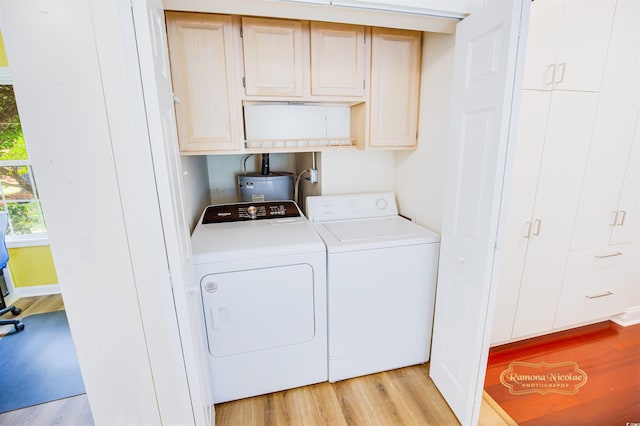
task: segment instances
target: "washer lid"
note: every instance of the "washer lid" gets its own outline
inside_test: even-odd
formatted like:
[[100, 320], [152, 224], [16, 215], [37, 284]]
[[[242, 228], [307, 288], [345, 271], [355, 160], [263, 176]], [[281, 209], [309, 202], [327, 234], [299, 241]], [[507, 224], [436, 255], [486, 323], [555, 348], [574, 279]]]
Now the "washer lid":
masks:
[[419, 244], [436, 243], [440, 241], [439, 235], [423, 227], [409, 221], [399, 216], [394, 217], [326, 222], [317, 224], [318, 231], [325, 242], [329, 251], [346, 251]]

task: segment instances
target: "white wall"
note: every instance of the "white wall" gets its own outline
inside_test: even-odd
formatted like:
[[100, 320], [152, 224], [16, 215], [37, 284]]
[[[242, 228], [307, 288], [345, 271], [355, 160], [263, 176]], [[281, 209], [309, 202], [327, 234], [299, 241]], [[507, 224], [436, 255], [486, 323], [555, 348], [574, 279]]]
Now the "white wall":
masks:
[[323, 195], [333, 195], [338, 194], [394, 191], [394, 151], [352, 151], [327, 151], [320, 154], [319, 168], [321, 189]]
[[441, 230], [445, 172], [447, 149], [453, 56], [455, 36], [443, 34], [425, 33], [423, 39], [422, 68], [418, 146], [417, 150], [405, 152], [400, 151], [395, 154], [395, 184], [393, 188], [397, 197], [400, 213], [413, 219], [419, 224], [437, 232]]

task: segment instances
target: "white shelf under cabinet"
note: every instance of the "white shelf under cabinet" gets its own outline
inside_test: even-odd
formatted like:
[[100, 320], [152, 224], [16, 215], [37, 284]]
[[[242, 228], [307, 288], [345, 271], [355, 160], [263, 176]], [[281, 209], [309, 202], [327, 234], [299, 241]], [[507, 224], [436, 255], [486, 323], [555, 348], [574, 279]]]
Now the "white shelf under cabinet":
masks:
[[252, 152], [302, 152], [321, 151], [329, 149], [357, 149], [356, 144], [356, 138], [305, 138], [291, 139], [269, 140], [265, 139], [255, 140], [245, 140], [245, 152], [251, 153]]

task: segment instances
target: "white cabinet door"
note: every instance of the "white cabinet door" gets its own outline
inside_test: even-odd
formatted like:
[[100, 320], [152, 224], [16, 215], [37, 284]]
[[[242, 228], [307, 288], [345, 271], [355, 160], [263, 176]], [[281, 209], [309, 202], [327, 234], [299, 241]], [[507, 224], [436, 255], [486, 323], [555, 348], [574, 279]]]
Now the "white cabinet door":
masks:
[[563, 1], [557, 0], [539, 0], [532, 2], [529, 26], [523, 87], [526, 89], [549, 90], [553, 89], [554, 74], [558, 48], [558, 40], [562, 21]]
[[564, 6], [563, 19], [559, 36], [555, 89], [572, 90], [599, 91], [607, 55], [607, 50], [616, 3], [616, 0], [564, 0]]
[[606, 246], [602, 248], [577, 251], [570, 253], [567, 264], [564, 282], [557, 310], [554, 326], [556, 328], [567, 327], [605, 318], [623, 311], [628, 307], [640, 303], [637, 290], [640, 267], [638, 263], [640, 253], [638, 244], [628, 244], [616, 246]]
[[503, 242], [504, 252], [501, 268], [492, 335], [492, 344], [510, 340], [513, 326], [528, 242], [530, 237], [537, 182], [543, 150], [551, 92], [547, 91], [522, 90], [522, 95], [512, 179], [511, 184], [511, 191]]
[[635, 137], [626, 170], [625, 178], [618, 206], [618, 217], [612, 233], [611, 244], [618, 244], [637, 241], [640, 241], [640, 115], [639, 117]]
[[511, 120], [512, 113], [516, 114], [519, 101], [519, 82], [521, 66], [518, 56], [520, 20], [528, 18], [529, 2], [488, 2], [457, 25], [446, 185], [442, 231], [442, 239], [431, 360], [430, 376], [462, 424], [467, 425], [477, 424], [489, 347], [491, 311], [494, 307], [496, 278], [492, 278], [496, 258], [495, 251], [498, 232], [503, 183], [505, 171], [508, 144], [515, 142], [515, 119]]
[[595, 117], [598, 97], [598, 93], [554, 91], [552, 95], [543, 156], [537, 190], [532, 227], [519, 298], [513, 332], [513, 338], [551, 330], [557, 303], [561, 288], [564, 269], [571, 240], [572, 228], [578, 204], [579, 192], [585, 167], [591, 134], [591, 126], [584, 123], [592, 123]]
[[[572, 250], [601, 247], [609, 243], [611, 233], [616, 223], [617, 207], [627, 165], [632, 166], [634, 161], [629, 162], [629, 153], [636, 129], [636, 123], [640, 109], [640, 29], [640, 2], [633, 0], [618, 0], [610, 44], [590, 150], [572, 242]], [[615, 229], [623, 231], [619, 226]]]
[[531, 17], [524, 86], [529, 89], [548, 90], [556, 89], [567, 90], [599, 91], [605, 63], [613, 16], [616, 4], [615, 0], [536, 0], [531, 7]]

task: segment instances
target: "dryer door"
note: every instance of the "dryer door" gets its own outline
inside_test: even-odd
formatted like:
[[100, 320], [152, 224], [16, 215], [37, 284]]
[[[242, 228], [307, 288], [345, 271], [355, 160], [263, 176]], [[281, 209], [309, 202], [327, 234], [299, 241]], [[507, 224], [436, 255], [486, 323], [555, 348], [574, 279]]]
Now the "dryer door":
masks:
[[203, 301], [209, 351], [212, 356], [221, 357], [303, 343], [312, 340], [315, 334], [313, 268], [307, 264], [297, 264], [210, 274], [201, 279], [201, 289]]

